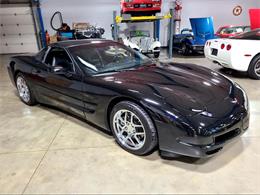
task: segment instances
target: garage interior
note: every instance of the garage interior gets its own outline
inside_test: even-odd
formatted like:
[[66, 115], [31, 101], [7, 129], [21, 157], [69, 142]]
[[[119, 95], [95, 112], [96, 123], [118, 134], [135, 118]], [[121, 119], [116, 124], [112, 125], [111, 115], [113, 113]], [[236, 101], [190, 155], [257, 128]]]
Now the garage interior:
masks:
[[[211, 69], [221, 73], [241, 85], [248, 95], [250, 107], [250, 120], [249, 129], [237, 140], [226, 145], [221, 152], [212, 157], [199, 159], [187, 157], [181, 157], [169, 159], [162, 158], [157, 150], [146, 156], [138, 156], [128, 153], [117, 145], [112, 135], [103, 131], [98, 127], [58, 109], [39, 104], [31, 107], [20, 101], [17, 90], [12, 84], [8, 75], [7, 67], [13, 55], [38, 52], [46, 43], [45, 29], [52, 39], [56, 32], [51, 28], [50, 21], [52, 16], [57, 10], [62, 13], [63, 21], [71, 26], [76, 22], [85, 22], [105, 28], [104, 39], [113, 39], [111, 24], [114, 24], [113, 11], [120, 13], [120, 0], [101, 0], [91, 1], [77, 0], [71, 1], [45, 0], [40, 2], [27, 0], [1, 0], [0, 15], [1, 19], [0, 82], [0, 194], [98, 194], [105, 193], [114, 194], [119, 193], [134, 194], [138, 193], [169, 194], [203, 194], [225, 194], [260, 194], [260, 124], [260, 95], [259, 80], [250, 79], [246, 73], [223, 68], [217, 64], [210, 61], [202, 54], [191, 54], [186, 56], [174, 50], [170, 59], [168, 49], [169, 33], [174, 33], [169, 30], [169, 18], [161, 20], [155, 27], [152, 22], [134, 23], [121, 23], [119, 33], [125, 33], [130, 30], [141, 29], [149, 29], [150, 33], [160, 41], [162, 46], [161, 54], [158, 61], [167, 63], [174, 62], [193, 64]], [[252, 8], [260, 8], [260, 0], [238, 0], [234, 1], [218, 0], [182, 0], [182, 11], [179, 29], [190, 28], [189, 18], [213, 16], [215, 32], [220, 26], [232, 24], [237, 25], [250, 25], [248, 10]], [[174, 0], [162, 0], [162, 11], [164, 15], [174, 8]], [[238, 5], [244, 8], [240, 16], [233, 16], [233, 8]], [[41, 13], [41, 18], [39, 21], [39, 8]]]

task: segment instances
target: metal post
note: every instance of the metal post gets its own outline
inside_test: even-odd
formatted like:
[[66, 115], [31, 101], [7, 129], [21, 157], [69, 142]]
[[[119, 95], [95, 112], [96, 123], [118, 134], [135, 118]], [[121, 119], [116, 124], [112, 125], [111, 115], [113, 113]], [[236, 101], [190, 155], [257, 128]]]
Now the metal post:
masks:
[[156, 20], [152, 23], [154, 23], [154, 39], [159, 41], [160, 33], [160, 20]]
[[113, 35], [112, 35], [115, 41], [118, 41], [118, 26], [116, 20], [117, 12], [115, 11], [113, 11], [113, 32], [112, 30]]
[[168, 57], [171, 58], [173, 57], [173, 31], [174, 19], [173, 21], [174, 10], [172, 9], [170, 9], [170, 13], [172, 17], [170, 18], [169, 29], [169, 42], [168, 53]]
[[41, 37], [38, 36], [39, 32], [39, 29], [37, 21], [37, 16], [35, 15], [37, 15], [34, 4], [31, 2], [30, 6], [33, 19], [35, 33], [37, 41], [38, 50], [40, 50], [42, 48]]
[[47, 45], [45, 32], [43, 20], [41, 11], [40, 4], [39, 0], [32, 0], [31, 2], [33, 9], [33, 10], [35, 14], [35, 18], [38, 25], [39, 35], [37, 35], [37, 37], [40, 36], [41, 41], [41, 45], [42, 47], [46, 47]]

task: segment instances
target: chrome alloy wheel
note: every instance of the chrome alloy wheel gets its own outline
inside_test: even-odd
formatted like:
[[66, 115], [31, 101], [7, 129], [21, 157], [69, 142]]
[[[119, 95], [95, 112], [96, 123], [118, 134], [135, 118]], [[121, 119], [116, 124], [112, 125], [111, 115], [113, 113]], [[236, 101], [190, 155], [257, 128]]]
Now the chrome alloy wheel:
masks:
[[260, 58], [256, 63], [255, 68], [255, 72], [258, 77], [260, 77]]
[[20, 76], [18, 77], [16, 82], [19, 95], [22, 100], [27, 103], [30, 101], [30, 92], [25, 80], [24, 79], [24, 78]]
[[120, 143], [129, 149], [133, 150], [137, 150], [143, 147], [144, 143], [145, 143], [146, 135], [144, 127], [141, 121], [137, 115], [132, 112], [128, 110], [121, 110], [117, 111], [113, 118], [113, 125], [114, 131]]

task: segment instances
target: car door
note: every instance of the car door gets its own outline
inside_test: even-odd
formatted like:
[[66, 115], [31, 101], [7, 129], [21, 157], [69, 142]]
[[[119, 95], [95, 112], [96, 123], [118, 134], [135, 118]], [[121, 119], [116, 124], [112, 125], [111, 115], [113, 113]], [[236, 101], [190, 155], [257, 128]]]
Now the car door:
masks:
[[75, 65], [72, 60], [67, 51], [63, 48], [57, 47], [52, 47], [46, 56], [44, 61], [45, 65], [50, 67], [47, 76], [45, 76], [44, 81], [45, 81], [44, 90], [41, 90], [41, 95], [46, 98], [49, 103], [81, 117], [84, 117], [84, 105], [82, 99], [82, 75], [79, 69]]
[[46, 82], [46, 78], [48, 78], [50, 70], [51, 67], [44, 62], [46, 56], [48, 52], [51, 48], [50, 47], [42, 49], [34, 58], [34, 61], [32, 65], [31, 76], [30, 75], [31, 84], [31, 88], [36, 98], [39, 103], [49, 104], [52, 105], [52, 103], [48, 98], [48, 96], [44, 96], [44, 94], [50, 94], [51, 92]]
[[109, 102], [111, 98], [116, 96], [114, 90], [109, 87], [109, 77], [111, 80], [111, 77], [100, 74], [100, 75], [96, 74], [96, 71], [108, 64], [112, 65], [114, 60], [118, 59], [115, 54], [123, 50], [122, 48], [118, 48], [116, 44], [114, 46], [109, 44], [109, 45], [98, 43], [100, 44], [94, 45], [84, 45], [76, 47], [71, 47], [70, 49], [72, 56], [73, 54], [74, 59], [85, 74], [83, 78], [83, 99], [85, 107], [85, 115], [87, 120], [99, 125], [105, 128], [106, 127], [101, 125], [104, 123], [104, 119], [106, 115], [106, 107]]

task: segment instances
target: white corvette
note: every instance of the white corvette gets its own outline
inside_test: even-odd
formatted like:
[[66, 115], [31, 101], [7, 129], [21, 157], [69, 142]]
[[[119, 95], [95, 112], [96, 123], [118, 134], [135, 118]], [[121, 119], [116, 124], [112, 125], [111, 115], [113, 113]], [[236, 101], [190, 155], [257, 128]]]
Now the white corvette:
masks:
[[161, 43], [150, 36], [150, 32], [148, 31], [142, 31], [138, 30], [140, 31], [131, 31], [130, 33], [130, 37], [125, 38], [123, 39], [123, 43], [127, 46], [140, 52], [144, 54], [154, 54], [154, 58], [158, 58], [160, 54], [160, 51]]
[[260, 28], [252, 31], [233, 37], [229, 39], [215, 39], [207, 41], [205, 45], [204, 51], [206, 58], [224, 67], [240, 71], [248, 72], [248, 75], [252, 78], [256, 79], [260, 79]]

